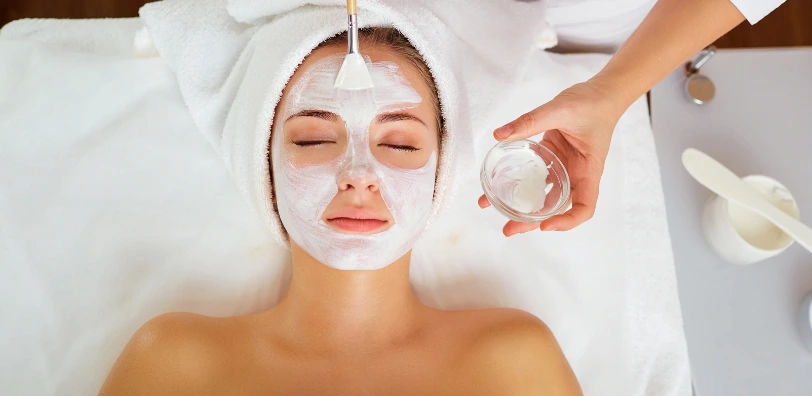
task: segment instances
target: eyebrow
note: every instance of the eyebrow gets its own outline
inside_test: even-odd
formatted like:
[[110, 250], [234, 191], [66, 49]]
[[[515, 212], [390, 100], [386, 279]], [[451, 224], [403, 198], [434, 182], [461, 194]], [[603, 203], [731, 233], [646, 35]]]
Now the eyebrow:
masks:
[[296, 113], [287, 118], [285, 121], [298, 117], [313, 117], [323, 119], [329, 121], [336, 122], [340, 121], [340, 117], [336, 114], [331, 112], [326, 111], [314, 110], [304, 110]]
[[[415, 121], [427, 127], [429, 126], [421, 119], [411, 114], [403, 112], [395, 112], [389, 113], [382, 114], [376, 117], [375, 121], [379, 123], [384, 123], [402, 121]], [[285, 121], [298, 117], [313, 117], [322, 119], [333, 122], [338, 122], [342, 119], [336, 114], [331, 112], [318, 110], [302, 110], [288, 117]]]
[[424, 121], [417, 117], [411, 114], [403, 112], [397, 112], [393, 113], [387, 113], [379, 115], [376, 119], [377, 122], [382, 123], [401, 121], [408, 120], [414, 121], [418, 122], [427, 127], [428, 127]]

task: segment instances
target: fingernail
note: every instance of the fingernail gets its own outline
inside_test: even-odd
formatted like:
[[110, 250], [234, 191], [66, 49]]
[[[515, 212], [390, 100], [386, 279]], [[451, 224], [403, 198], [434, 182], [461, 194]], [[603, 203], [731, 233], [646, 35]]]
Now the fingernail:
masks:
[[512, 125], [505, 125], [505, 126], [498, 128], [494, 133], [495, 137], [498, 138], [504, 138], [508, 137], [513, 133], [513, 129]]
[[557, 228], [553, 227], [547, 227], [549, 228], [545, 228], [544, 231], [560, 231]]

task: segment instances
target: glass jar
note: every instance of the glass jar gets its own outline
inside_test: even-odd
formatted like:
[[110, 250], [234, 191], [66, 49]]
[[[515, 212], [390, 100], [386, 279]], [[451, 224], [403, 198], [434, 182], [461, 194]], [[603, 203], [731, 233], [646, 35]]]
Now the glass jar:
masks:
[[510, 219], [522, 222], [537, 223], [565, 211], [569, 203], [570, 191], [570, 181], [566, 170], [560, 159], [551, 151], [539, 143], [525, 139], [513, 139], [500, 142], [486, 154], [481, 168], [480, 179], [485, 194], [493, 207]]

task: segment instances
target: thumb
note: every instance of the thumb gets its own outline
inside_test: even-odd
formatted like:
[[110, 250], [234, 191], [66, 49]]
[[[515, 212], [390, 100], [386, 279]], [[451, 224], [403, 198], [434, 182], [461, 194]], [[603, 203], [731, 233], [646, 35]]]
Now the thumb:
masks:
[[504, 140], [510, 138], [527, 138], [538, 134], [548, 130], [556, 129], [560, 126], [558, 123], [560, 117], [557, 117], [558, 110], [557, 101], [554, 99], [524, 114], [515, 120], [499, 128], [494, 131], [494, 137], [498, 140]]

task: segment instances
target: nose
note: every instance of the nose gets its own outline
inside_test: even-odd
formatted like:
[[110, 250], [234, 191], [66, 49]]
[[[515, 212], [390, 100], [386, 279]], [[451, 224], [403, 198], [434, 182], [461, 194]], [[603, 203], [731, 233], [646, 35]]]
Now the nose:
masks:
[[380, 185], [380, 180], [373, 167], [368, 161], [350, 161], [352, 162], [341, 170], [338, 179], [338, 187], [340, 191], [346, 191], [352, 189], [359, 191], [367, 190], [371, 192], [378, 192]]

